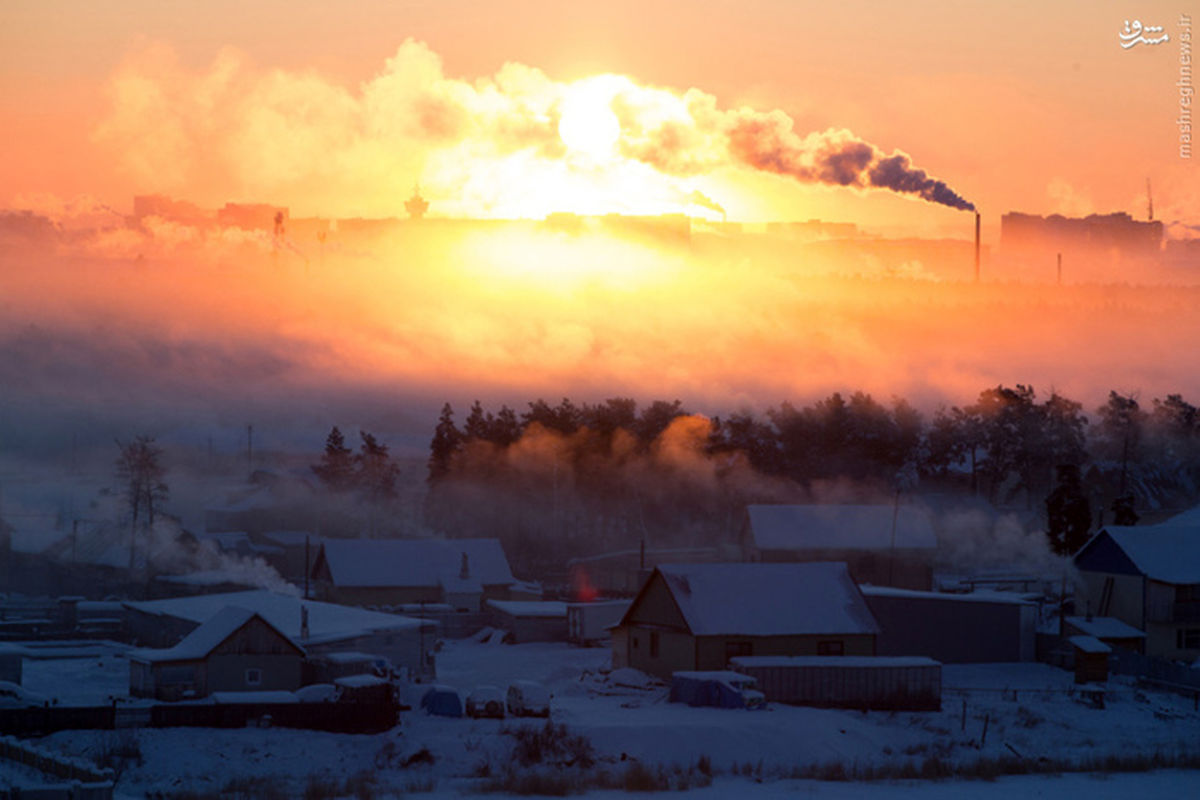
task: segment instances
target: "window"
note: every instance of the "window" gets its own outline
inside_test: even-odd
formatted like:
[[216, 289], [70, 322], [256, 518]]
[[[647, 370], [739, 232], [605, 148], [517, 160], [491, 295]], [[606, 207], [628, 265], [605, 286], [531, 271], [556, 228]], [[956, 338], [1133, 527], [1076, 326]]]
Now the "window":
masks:
[[844, 655], [844, 643], [838, 639], [834, 641], [824, 641], [818, 642], [817, 649], [817, 654], [824, 656], [837, 656]]
[[1200, 649], [1200, 629], [1177, 629], [1177, 649]]
[[650, 655], [651, 658], [659, 658], [660, 642], [660, 637], [658, 632], [651, 632], [649, 645]]
[[1176, 586], [1176, 603], [1185, 603], [1200, 602], [1200, 584], [1186, 584]]
[[245, 676], [245, 683], [249, 686], [257, 686], [261, 684], [262, 678], [262, 671], [256, 668], [246, 669]]

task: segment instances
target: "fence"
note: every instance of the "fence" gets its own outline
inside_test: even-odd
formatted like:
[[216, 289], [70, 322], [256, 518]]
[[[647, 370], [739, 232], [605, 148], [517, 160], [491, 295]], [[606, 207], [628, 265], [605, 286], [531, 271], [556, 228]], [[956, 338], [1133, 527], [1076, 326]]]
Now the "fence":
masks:
[[1175, 662], [1118, 649], [1114, 649], [1109, 663], [1111, 671], [1118, 674], [1131, 675], [1158, 682], [1170, 684], [1200, 692], [1200, 671]]
[[201, 703], [162, 704], [138, 707], [134, 713], [131, 709], [109, 706], [75, 707], [56, 706], [29, 708], [0, 709], [0, 734], [41, 735], [69, 729], [92, 729], [109, 730], [119, 727], [201, 727], [234, 728], [257, 724], [345, 733], [379, 733], [395, 727], [399, 721], [399, 709], [395, 704], [334, 702], [330, 703], [249, 703], [223, 704]]
[[35, 788], [16, 789], [11, 792], [0, 789], [0, 798], [30, 798], [62, 800], [111, 800], [115, 776], [111, 769], [101, 769], [86, 761], [50, 751], [9, 736], [0, 736], [0, 757], [29, 767], [51, 777], [66, 780], [68, 784], [40, 786]]

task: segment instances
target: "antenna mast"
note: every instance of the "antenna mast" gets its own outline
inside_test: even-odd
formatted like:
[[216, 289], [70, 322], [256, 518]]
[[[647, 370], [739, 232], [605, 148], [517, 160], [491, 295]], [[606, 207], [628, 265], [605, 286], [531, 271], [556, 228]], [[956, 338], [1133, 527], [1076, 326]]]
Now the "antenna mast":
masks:
[[1154, 211], [1150, 180], [1147, 176], [1146, 182], [1148, 206], [1148, 220], [1152, 222], [1154, 221]]

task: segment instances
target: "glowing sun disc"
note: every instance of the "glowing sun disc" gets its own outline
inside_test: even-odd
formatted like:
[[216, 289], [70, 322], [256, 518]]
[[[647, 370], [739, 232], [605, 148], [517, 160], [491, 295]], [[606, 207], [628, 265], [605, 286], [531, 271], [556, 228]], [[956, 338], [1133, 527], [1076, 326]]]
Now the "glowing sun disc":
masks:
[[604, 84], [597, 82], [585, 82], [572, 86], [563, 101], [558, 129], [560, 137], [570, 152], [582, 154], [595, 159], [602, 159], [611, 155], [621, 135], [620, 122], [611, 107], [612, 93]]

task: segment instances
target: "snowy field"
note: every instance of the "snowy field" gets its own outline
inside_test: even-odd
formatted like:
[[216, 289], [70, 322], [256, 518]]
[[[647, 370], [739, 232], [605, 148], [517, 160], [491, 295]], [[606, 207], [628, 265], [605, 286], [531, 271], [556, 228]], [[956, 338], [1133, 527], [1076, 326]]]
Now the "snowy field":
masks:
[[[1200, 771], [1169, 770], [1108, 775], [1055, 774], [982, 780], [903, 781], [895, 777], [961, 770], [971, 774], [981, 760], [1014, 759], [1033, 765], [1096, 762], [1108, 756], [1195, 754], [1200, 748], [1200, 718], [1190, 698], [1141, 689], [1122, 679], [1110, 680], [1103, 710], [1076, 691], [1069, 673], [1041, 664], [945, 666], [941, 712], [861, 712], [772, 705], [765, 711], [694, 708], [666, 702], [666, 689], [632, 670], [608, 671], [609, 650], [553, 644], [506, 645], [452, 640], [438, 654], [438, 680], [465, 693], [480, 683], [502, 686], [517, 678], [540, 680], [554, 692], [552, 721], [590, 744], [595, 767], [619, 777], [636, 769], [700, 796], [866, 798], [1043, 796], [1146, 797], [1200, 794]], [[118, 791], [128, 796], [232, 796], [234, 786], [278, 788], [281, 797], [298, 797], [319, 783], [334, 795], [383, 797], [413, 792], [452, 796], [479, 791], [519, 771], [552, 771], [544, 764], [515, 769], [513, 729], [543, 726], [541, 721], [447, 719], [406, 711], [398, 728], [376, 737], [278, 729], [174, 729], [127, 731], [65, 731], [44, 738], [46, 746], [114, 765], [119, 770]], [[25, 660], [25, 686], [67, 704], [103, 702], [128, 690], [128, 664], [118, 647], [98, 649], [85, 657]], [[871, 772], [894, 779], [852, 782], [808, 779]], [[582, 774], [575, 765], [554, 774]], [[545, 763], [568, 760], [548, 753]], [[607, 789], [588, 796], [617, 796]]]

